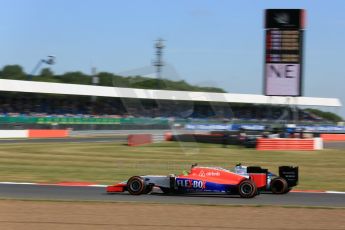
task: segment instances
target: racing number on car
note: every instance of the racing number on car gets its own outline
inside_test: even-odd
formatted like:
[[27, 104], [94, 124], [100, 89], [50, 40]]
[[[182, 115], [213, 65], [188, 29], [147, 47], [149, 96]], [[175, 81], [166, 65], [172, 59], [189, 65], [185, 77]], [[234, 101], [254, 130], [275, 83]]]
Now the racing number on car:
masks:
[[203, 181], [193, 181], [193, 188], [203, 188], [203, 183], [204, 185]]

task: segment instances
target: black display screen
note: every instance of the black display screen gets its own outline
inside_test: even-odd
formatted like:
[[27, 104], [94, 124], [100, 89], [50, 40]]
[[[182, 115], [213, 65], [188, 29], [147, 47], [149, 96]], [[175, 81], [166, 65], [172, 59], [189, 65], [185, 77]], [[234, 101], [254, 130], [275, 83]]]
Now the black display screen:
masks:
[[298, 9], [267, 9], [265, 15], [266, 19], [265, 20], [265, 28], [269, 28], [290, 29], [303, 29], [304, 27], [304, 10]]

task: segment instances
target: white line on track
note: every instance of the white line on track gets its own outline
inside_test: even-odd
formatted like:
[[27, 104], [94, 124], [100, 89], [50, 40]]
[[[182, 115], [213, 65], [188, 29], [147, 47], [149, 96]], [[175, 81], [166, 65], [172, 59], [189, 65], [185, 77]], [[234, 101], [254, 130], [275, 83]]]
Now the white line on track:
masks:
[[22, 182], [0, 182], [0, 184], [6, 184], [21, 185], [36, 185], [37, 183]]
[[335, 191], [326, 191], [326, 193], [337, 194], [345, 194], [345, 192]]

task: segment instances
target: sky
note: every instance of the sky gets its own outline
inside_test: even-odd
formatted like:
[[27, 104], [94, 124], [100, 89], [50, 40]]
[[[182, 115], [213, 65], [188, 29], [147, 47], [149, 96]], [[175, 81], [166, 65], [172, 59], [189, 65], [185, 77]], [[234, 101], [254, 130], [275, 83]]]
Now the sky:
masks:
[[[163, 71], [163, 76], [176, 80], [184, 80], [193, 84], [220, 87], [231, 93], [247, 93], [262, 94], [263, 85], [264, 49], [264, 9], [285, 8], [305, 9], [307, 13], [307, 21], [304, 44], [304, 96], [319, 97], [336, 97], [345, 103], [345, 24], [345, 1], [341, 0], [240, 0], [126, 0], [0, 0], [0, 51], [0, 67], [10, 64], [20, 64], [28, 74], [33, 70], [37, 62], [48, 55], [56, 55], [56, 63], [50, 68], [58, 74], [70, 71], [81, 71], [88, 74], [94, 66], [97, 70], [121, 74], [135, 73], [144, 75], [152, 74], [151, 64], [155, 57], [154, 43], [159, 37], [165, 40], [163, 59], [167, 66]], [[345, 105], [340, 109], [330, 109], [345, 118]]]

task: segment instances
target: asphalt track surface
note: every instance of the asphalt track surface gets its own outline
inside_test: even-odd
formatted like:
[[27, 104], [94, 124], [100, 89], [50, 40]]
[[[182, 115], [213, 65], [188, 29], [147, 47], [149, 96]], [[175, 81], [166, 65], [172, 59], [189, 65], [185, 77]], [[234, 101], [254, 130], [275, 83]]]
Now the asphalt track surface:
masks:
[[186, 204], [221, 205], [263, 205], [286, 206], [299, 206], [322, 207], [345, 207], [345, 194], [307, 193], [294, 192], [283, 195], [261, 194], [251, 199], [244, 199], [234, 195], [233, 196], [221, 194], [199, 194], [177, 195], [164, 195], [160, 193], [155, 193], [146, 195], [134, 196], [127, 193], [121, 193], [107, 194], [104, 187], [81, 187], [65, 186], [43, 185], [29, 185], [7, 184], [0, 184], [0, 199], [38, 200], [69, 201], [88, 201], [111, 202], [142, 202], [153, 203]]

